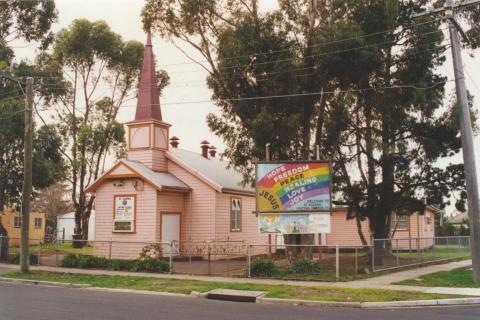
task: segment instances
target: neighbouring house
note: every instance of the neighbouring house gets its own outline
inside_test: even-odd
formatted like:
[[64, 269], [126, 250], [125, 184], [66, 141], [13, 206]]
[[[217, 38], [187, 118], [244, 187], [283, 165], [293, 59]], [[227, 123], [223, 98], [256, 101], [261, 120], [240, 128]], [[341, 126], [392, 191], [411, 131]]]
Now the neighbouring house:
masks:
[[[95, 194], [95, 209], [94, 254], [126, 259], [138, 256], [143, 246], [153, 242], [190, 241], [200, 242], [205, 240], [230, 241], [243, 241], [268, 243], [268, 236], [259, 234], [257, 217], [252, 213], [255, 209], [255, 195], [253, 187], [241, 186], [242, 176], [234, 170], [227, 168], [228, 164], [216, 158], [216, 149], [206, 141], [201, 142], [201, 152], [194, 152], [180, 149], [178, 137], [170, 137], [169, 132], [171, 125], [163, 121], [161, 112], [150, 33], [146, 43], [135, 116], [133, 121], [127, 123], [128, 131], [128, 150], [126, 159], [122, 159], [89, 186], [86, 191]], [[164, 252], [169, 249], [166, 245]]]
[[[3, 212], [0, 212], [0, 221], [4, 227], [7, 231], [9, 239], [9, 246], [20, 246], [21, 231], [22, 219], [21, 212], [16, 211], [9, 207], [5, 207]], [[38, 244], [44, 241], [45, 233], [45, 228], [46, 214], [37, 212], [30, 212], [29, 231], [29, 244]]]
[[[417, 212], [407, 215], [398, 215], [394, 213], [392, 219], [392, 229], [393, 237], [392, 247], [401, 250], [417, 250], [417, 238], [419, 239], [418, 243], [419, 249], [425, 249], [432, 246], [435, 235], [434, 215], [440, 212], [438, 209], [432, 206], [427, 206], [423, 215]], [[355, 219], [347, 219], [348, 208], [335, 208], [332, 213], [331, 220], [331, 233], [321, 235], [321, 244], [329, 246], [334, 246], [336, 245], [350, 247], [363, 246], [359, 235], [357, 223]], [[370, 232], [368, 219], [360, 222], [361, 229], [365, 238], [367, 245], [371, 245], [372, 237]]]
[[462, 212], [450, 217], [447, 221], [447, 222], [453, 225], [457, 228], [462, 228], [460, 227], [468, 228], [469, 219], [468, 214], [468, 212]]
[[[61, 240], [66, 240], [68, 241], [73, 240], [73, 236], [75, 227], [75, 212], [70, 212], [62, 215], [57, 216], [56, 221], [56, 239]], [[95, 220], [95, 211], [92, 209], [89, 221], [88, 234], [88, 240], [90, 241], [94, 240]]]

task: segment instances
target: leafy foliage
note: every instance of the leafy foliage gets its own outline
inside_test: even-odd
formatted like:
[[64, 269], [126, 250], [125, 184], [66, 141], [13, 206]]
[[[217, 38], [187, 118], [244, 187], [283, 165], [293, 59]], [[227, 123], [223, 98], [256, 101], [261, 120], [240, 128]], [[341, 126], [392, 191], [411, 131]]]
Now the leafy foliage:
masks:
[[61, 266], [67, 268], [96, 269], [105, 269], [117, 271], [147, 272], [169, 272], [169, 265], [166, 261], [149, 257], [144, 259], [127, 260], [123, 259], [107, 259], [103, 257], [69, 254], [62, 259]]
[[[212, 0], [199, 2], [187, 0], [164, 1], [147, 0], [142, 13], [145, 28], [151, 28], [175, 44], [179, 41], [187, 43], [200, 52], [207, 62], [202, 65], [209, 73], [207, 81], [221, 114], [209, 114], [207, 121], [211, 129], [225, 140], [227, 147], [224, 153], [232, 165], [243, 173], [246, 183], [252, 183], [255, 159], [265, 159], [264, 146], [270, 142], [273, 160], [313, 159], [315, 145], [319, 145], [321, 158], [333, 160], [335, 202], [350, 207], [349, 217], [360, 221], [368, 217], [374, 237], [387, 238], [393, 212], [424, 212], [425, 202], [444, 208], [453, 194], [458, 195], [457, 207], [464, 207], [465, 198], [463, 165], [438, 166], [438, 160], [457, 154], [460, 147], [459, 130], [455, 116], [458, 109], [455, 103], [444, 104], [446, 79], [437, 70], [445, 61], [445, 47], [441, 22], [427, 17], [412, 20], [412, 13], [420, 11], [429, 1], [378, 0], [374, 1], [303, 1], [281, 0], [278, 9], [264, 13], [257, 12], [257, 1], [239, 2]], [[472, 32], [478, 34], [478, 12], [469, 12], [466, 16]], [[433, 1], [435, 6], [442, 5], [442, 1]], [[361, 238], [366, 244], [366, 239], [359, 228]]]
[[0, 39], [7, 41], [11, 41], [18, 38], [23, 38], [27, 41], [42, 41], [42, 47], [46, 48], [53, 38], [53, 34], [50, 30], [51, 25], [57, 20], [57, 11], [53, 0], [32, 0], [28, 1], [16, 0], [0, 1]]
[[276, 266], [273, 261], [263, 258], [256, 258], [251, 262], [250, 271], [251, 276], [270, 277], [275, 275], [278, 271]]
[[290, 268], [291, 272], [297, 274], [318, 274], [320, 271], [320, 266], [318, 261], [310, 260], [297, 260], [293, 262], [291, 267]]

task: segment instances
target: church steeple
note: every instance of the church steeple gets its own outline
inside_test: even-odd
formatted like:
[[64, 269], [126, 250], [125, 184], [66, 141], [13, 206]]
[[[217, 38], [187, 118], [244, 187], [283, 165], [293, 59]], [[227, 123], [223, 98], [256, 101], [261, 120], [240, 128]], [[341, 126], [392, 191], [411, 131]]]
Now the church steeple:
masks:
[[148, 31], [147, 40], [145, 47], [143, 63], [140, 80], [135, 119], [135, 121], [155, 120], [162, 121], [159, 95], [157, 87], [157, 79], [155, 67], [155, 62], [151, 40], [151, 33]]
[[150, 31], [147, 38], [142, 69], [140, 79], [135, 116], [134, 120], [127, 123], [128, 129], [128, 149], [127, 156], [129, 160], [135, 160], [141, 162], [154, 171], [167, 171], [167, 161], [165, 153], [169, 147], [169, 130], [170, 124], [163, 122], [161, 113], [159, 96], [157, 86], [157, 79], [155, 69], [155, 59], [153, 54]]

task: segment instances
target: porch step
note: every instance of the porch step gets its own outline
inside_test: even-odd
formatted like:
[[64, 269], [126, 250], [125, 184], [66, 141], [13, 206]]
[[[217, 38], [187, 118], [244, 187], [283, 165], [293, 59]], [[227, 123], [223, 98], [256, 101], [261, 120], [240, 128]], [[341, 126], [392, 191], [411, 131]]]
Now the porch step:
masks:
[[207, 299], [211, 299], [228, 301], [243, 302], [256, 302], [256, 299], [266, 294], [266, 292], [258, 291], [235, 290], [229, 289], [214, 289], [214, 290], [207, 292]]

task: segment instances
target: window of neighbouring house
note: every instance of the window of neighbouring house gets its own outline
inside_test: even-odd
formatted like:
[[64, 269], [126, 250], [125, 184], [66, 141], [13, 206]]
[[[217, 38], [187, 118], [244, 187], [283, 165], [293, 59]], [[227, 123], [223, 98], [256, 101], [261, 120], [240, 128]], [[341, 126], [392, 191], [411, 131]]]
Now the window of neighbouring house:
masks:
[[14, 219], [14, 228], [20, 228], [21, 226], [21, 221], [22, 221], [21, 217], [17, 216], [15, 216]]
[[136, 207], [136, 195], [119, 195], [114, 197], [114, 202], [115, 206], [114, 211], [113, 232], [134, 232], [135, 227]]
[[399, 215], [395, 214], [394, 226], [396, 226], [396, 230], [404, 230], [408, 229], [408, 223], [409, 217], [406, 215]]
[[231, 198], [231, 208], [230, 223], [230, 227], [231, 231], [241, 231], [241, 199], [237, 198]]
[[35, 230], [36, 229], [40, 229], [42, 226], [42, 219], [40, 218], [35, 218], [34, 223]]

